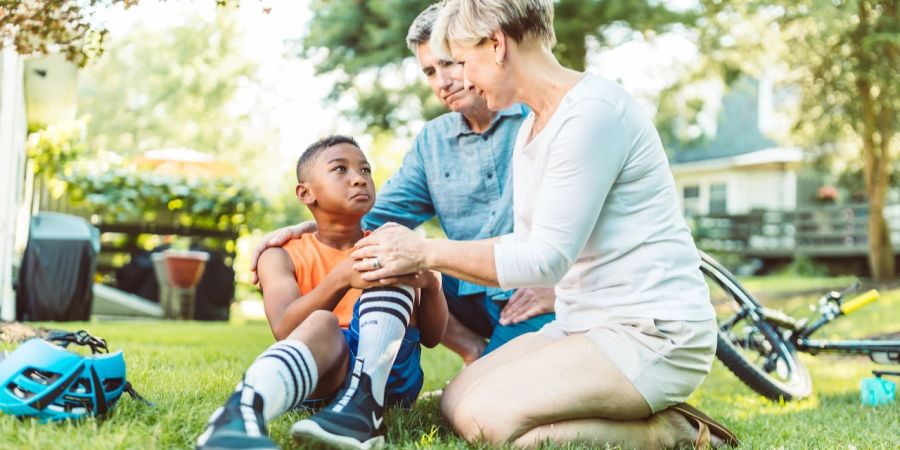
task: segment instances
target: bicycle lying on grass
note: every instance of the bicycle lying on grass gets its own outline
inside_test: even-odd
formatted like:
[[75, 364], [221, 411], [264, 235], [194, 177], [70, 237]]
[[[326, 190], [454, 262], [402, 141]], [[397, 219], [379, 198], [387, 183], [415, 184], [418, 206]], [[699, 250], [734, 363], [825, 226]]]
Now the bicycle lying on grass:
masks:
[[809, 396], [812, 391], [812, 381], [806, 368], [797, 357], [797, 351], [813, 354], [831, 353], [868, 355], [872, 361], [881, 364], [900, 364], [900, 340], [812, 340], [811, 335], [835, 319], [850, 314], [879, 298], [879, 292], [872, 290], [846, 302], [845, 297], [860, 287], [858, 282], [843, 292], [831, 291], [818, 301], [817, 316], [810, 319], [798, 319], [778, 310], [765, 307], [739, 283], [736, 277], [710, 256], [701, 251], [701, 271], [731, 297], [733, 310], [729, 315], [718, 319], [719, 327], [717, 357], [741, 380], [755, 391], [771, 399], [788, 401]]

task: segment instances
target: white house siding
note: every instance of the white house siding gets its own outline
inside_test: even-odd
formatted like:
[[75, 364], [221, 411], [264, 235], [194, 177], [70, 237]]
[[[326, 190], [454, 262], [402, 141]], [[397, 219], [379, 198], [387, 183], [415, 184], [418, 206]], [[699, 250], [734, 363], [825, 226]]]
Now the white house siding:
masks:
[[683, 212], [685, 208], [685, 187], [695, 186], [699, 188], [699, 197], [695, 214], [706, 215], [711, 214], [710, 207], [711, 193], [714, 185], [725, 185], [727, 194], [725, 213], [730, 215], [747, 213], [755, 208], [773, 210], [793, 210], [797, 207], [796, 196], [797, 177], [795, 168], [780, 169], [766, 168], [737, 168], [704, 172], [680, 173], [674, 176]]
[[791, 169], [761, 168], [750, 168], [737, 172], [737, 176], [743, 186], [740, 193], [735, 192], [735, 200], [734, 209], [735, 213], [741, 213], [756, 209], [780, 210], [785, 211], [795, 210], [797, 203], [797, 178], [795, 170]]
[[[730, 215], [746, 213], [754, 209], [783, 210], [794, 210], [797, 206], [797, 189], [798, 183], [797, 170], [802, 166], [802, 152], [798, 149], [767, 149], [730, 158], [723, 158], [671, 165], [682, 209], [688, 215], [726, 214]], [[726, 202], [724, 211], [710, 211], [711, 202], [716, 186], [725, 186]], [[698, 201], [693, 201], [685, 198], [686, 188], [695, 187], [699, 190]]]
[[14, 50], [8, 47], [0, 50], [0, 317], [4, 320], [13, 320], [15, 315], [15, 300], [12, 288], [12, 267], [15, 255], [15, 246], [17, 212], [21, 196], [21, 183], [23, 171], [25, 138], [27, 130], [23, 89], [23, 62]]
[[[705, 172], [677, 175], [675, 179], [682, 210], [688, 212], [703, 215], [709, 214], [710, 186], [717, 184], [726, 184], [729, 195], [735, 189], [731, 187], [737, 180], [734, 174], [728, 171], [716, 171], [714, 172]], [[690, 206], [685, 204], [685, 188], [695, 186], [699, 189], [699, 196], [696, 205], [696, 209], [690, 208], [694, 211], [686, 211], [686, 207]], [[733, 200], [729, 198], [727, 203], [729, 208]]]

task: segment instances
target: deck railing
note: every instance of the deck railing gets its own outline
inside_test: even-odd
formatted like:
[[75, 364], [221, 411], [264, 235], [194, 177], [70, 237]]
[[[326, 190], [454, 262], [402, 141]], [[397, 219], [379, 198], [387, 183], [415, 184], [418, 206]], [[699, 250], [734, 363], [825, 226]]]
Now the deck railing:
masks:
[[[688, 219], [698, 246], [703, 250], [735, 252], [749, 256], [786, 256], [799, 254], [809, 256], [853, 256], [868, 254], [868, 205], [864, 204], [846, 205], [824, 205], [820, 207], [799, 209], [794, 211], [776, 211], [758, 210], [747, 214], [698, 216]], [[886, 206], [884, 212], [895, 248], [900, 249], [900, 204]]]

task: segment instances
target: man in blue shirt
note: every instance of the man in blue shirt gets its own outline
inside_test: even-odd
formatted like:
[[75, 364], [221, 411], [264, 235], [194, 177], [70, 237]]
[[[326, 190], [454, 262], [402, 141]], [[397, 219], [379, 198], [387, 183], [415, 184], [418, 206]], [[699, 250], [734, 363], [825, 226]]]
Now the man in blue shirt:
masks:
[[[363, 227], [372, 231], [387, 222], [396, 222], [413, 229], [436, 215], [448, 238], [455, 240], [478, 240], [510, 233], [513, 227], [511, 170], [510, 163], [518, 129], [530, 110], [520, 104], [495, 113], [488, 109], [485, 100], [474, 92], [464, 88], [461, 66], [451, 61], [439, 60], [431, 50], [428, 41], [439, 10], [438, 5], [432, 5], [418, 16], [409, 29], [407, 45], [416, 56], [432, 90], [442, 103], [452, 111], [428, 122], [415, 139], [412, 149], [405, 156], [401, 167], [380, 190], [373, 208], [363, 219]], [[443, 343], [469, 363], [521, 334], [537, 330], [553, 319], [552, 308], [554, 296], [551, 289], [522, 289], [511, 291], [477, 285], [443, 275], [443, 288], [451, 315]], [[305, 232], [313, 231], [309, 223], [280, 230], [261, 242], [253, 257], [252, 268], [255, 272], [257, 256], [268, 246], [281, 245]]]

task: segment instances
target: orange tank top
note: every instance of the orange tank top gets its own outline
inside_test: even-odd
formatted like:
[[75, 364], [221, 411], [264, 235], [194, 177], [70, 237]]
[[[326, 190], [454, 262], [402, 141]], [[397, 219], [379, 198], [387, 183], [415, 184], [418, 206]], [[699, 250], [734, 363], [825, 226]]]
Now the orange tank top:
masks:
[[[305, 295], [321, 282], [334, 267], [347, 258], [354, 249], [341, 250], [330, 247], [322, 243], [316, 238], [314, 233], [308, 233], [299, 238], [290, 241], [282, 247], [289, 255], [294, 268], [294, 273], [301, 295]], [[339, 321], [341, 327], [347, 328], [351, 322], [354, 304], [363, 291], [357, 289], [349, 289], [333, 310]]]

